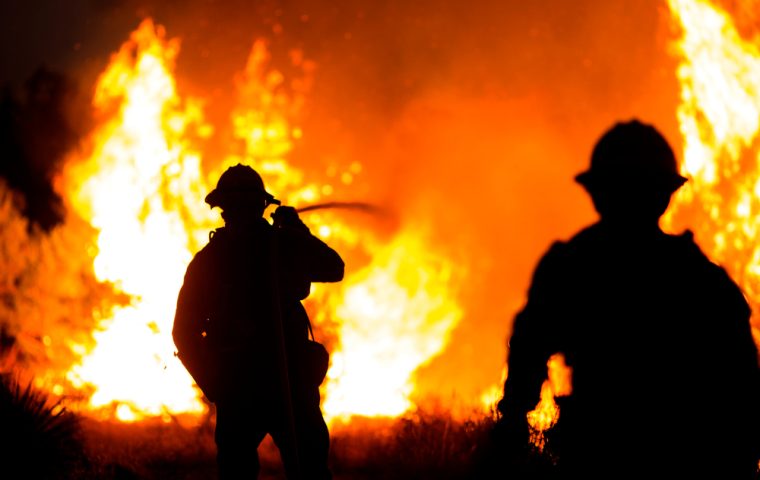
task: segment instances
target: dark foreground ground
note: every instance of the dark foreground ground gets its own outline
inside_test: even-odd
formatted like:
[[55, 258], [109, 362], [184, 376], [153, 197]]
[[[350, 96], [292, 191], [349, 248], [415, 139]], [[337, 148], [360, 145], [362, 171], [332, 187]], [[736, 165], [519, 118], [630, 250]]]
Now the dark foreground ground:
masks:
[[[217, 479], [214, 437], [215, 418], [213, 407], [205, 418], [172, 417], [165, 420], [153, 419], [132, 423], [101, 421], [74, 413], [45, 393], [34, 388], [31, 382], [0, 371], [0, 480], [213, 480]], [[353, 418], [350, 422], [331, 426], [330, 465], [336, 480], [363, 479], [433, 479], [442, 480], [471, 478], [474, 454], [488, 434], [494, 422], [493, 416], [475, 412], [466, 420], [455, 420], [449, 413], [419, 411], [396, 419]], [[262, 467], [261, 479], [284, 479], [278, 451], [268, 436], [259, 449]]]
[[[492, 422], [487, 416], [465, 421], [455, 421], [443, 414], [418, 414], [394, 420], [353, 419], [349, 425], [337, 425], [332, 428], [331, 453], [331, 467], [337, 480], [362, 479], [469, 479], [473, 452]], [[186, 427], [180, 422], [163, 423], [123, 424], [88, 420], [81, 423], [86, 459], [74, 476], [81, 479], [216, 480], [215, 449], [213, 438], [213, 420], [210, 418], [199, 426]], [[268, 437], [259, 449], [262, 465], [261, 479], [284, 479], [277, 449]]]
[[[205, 418], [170, 418], [166, 421], [154, 419], [131, 423], [100, 421], [74, 414], [48, 399], [47, 395], [0, 375], [0, 480], [216, 480], [213, 409]], [[454, 420], [449, 413], [419, 411], [396, 419], [353, 418], [349, 423], [332, 425], [330, 465], [336, 480], [414, 479], [419, 480], [483, 480], [484, 475], [475, 475], [475, 468], [494, 424], [494, 415], [472, 414], [467, 420]], [[497, 448], [492, 466], [502, 474], [499, 478], [515, 478], [515, 473], [545, 480], [557, 476], [550, 435], [544, 452], [534, 450], [521, 460], [519, 472], [504, 465], [504, 446]], [[284, 479], [278, 451], [268, 436], [259, 449], [262, 466], [260, 480]]]

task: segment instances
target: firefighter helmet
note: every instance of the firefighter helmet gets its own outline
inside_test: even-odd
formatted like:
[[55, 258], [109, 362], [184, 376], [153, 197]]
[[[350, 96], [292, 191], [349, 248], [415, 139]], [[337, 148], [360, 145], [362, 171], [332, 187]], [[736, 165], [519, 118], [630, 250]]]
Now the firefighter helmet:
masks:
[[590, 168], [574, 178], [590, 192], [603, 187], [622, 185], [634, 186], [672, 193], [682, 186], [688, 179], [679, 174], [675, 156], [672, 149], [662, 134], [651, 125], [635, 120], [625, 122], [618, 122], [603, 135], [593, 149]]
[[269, 203], [277, 202], [272, 195], [266, 191], [262, 178], [254, 169], [249, 166], [241, 164], [238, 164], [227, 169], [219, 178], [216, 188], [207, 195], [205, 200], [212, 208], [218, 206], [224, 209], [234, 199], [236, 194], [244, 193], [258, 195]]

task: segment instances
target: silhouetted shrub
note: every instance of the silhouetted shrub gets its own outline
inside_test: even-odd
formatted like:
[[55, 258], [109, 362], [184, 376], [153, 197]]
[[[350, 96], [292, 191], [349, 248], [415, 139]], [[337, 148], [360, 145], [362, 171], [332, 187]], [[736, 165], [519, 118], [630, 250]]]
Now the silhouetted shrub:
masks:
[[13, 374], [1, 374], [0, 379], [0, 478], [54, 480], [74, 478], [73, 472], [79, 468], [83, 460], [77, 416], [63, 408], [60, 403], [50, 401], [48, 395], [34, 388], [31, 382], [23, 384]]

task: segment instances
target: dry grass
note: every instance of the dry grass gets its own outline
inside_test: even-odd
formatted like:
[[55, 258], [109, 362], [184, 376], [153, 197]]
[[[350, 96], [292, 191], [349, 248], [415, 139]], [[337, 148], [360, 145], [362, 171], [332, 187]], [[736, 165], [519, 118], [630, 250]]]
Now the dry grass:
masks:
[[[213, 411], [203, 420], [173, 417], [168, 423], [157, 419], [130, 424], [113, 421], [101, 421], [75, 415], [50, 402], [47, 395], [3, 376], [0, 385], [0, 478], [48, 480], [217, 480], [216, 472]], [[417, 479], [454, 480], [474, 478], [475, 461], [493, 426], [494, 417], [482, 414], [473, 414], [469, 420], [455, 420], [448, 414], [437, 410], [432, 412], [421, 411], [394, 419], [353, 418], [349, 424], [336, 424], [331, 427], [330, 464], [336, 480]], [[262, 468], [260, 480], [284, 479], [278, 451], [268, 436], [259, 449]]]
[[[445, 415], [418, 413], [398, 420], [355, 419], [348, 425], [333, 427], [330, 463], [336, 480], [383, 479], [430, 479], [449, 480], [469, 478], [474, 449], [490, 427], [491, 420], [486, 417], [468, 421], [455, 421]], [[82, 465], [73, 478], [85, 480], [123, 480], [127, 479], [156, 480], [216, 480], [215, 449], [213, 438], [213, 416], [197, 427], [183, 426], [181, 421], [168, 423], [153, 421], [130, 424], [84, 420], [81, 424], [87, 463]], [[284, 479], [277, 449], [268, 437], [259, 449], [262, 466], [261, 480]]]
[[54, 480], [72, 478], [72, 473], [78, 470], [85, 460], [80, 433], [78, 417], [64, 409], [59, 403], [51, 401], [47, 395], [33, 387], [31, 381], [21, 381], [17, 375], [4, 374], [0, 376], [0, 478], [31, 478], [41, 480]]
[[[203, 420], [174, 417], [168, 423], [157, 419], [130, 424], [113, 421], [101, 421], [75, 415], [49, 399], [48, 395], [3, 374], [0, 379], [0, 478], [47, 480], [217, 480], [216, 472], [213, 411]], [[354, 418], [349, 424], [334, 425], [331, 429], [331, 446], [330, 463], [336, 480], [413, 479], [453, 480], [471, 478], [472, 464], [476, 447], [482, 443], [494, 421], [487, 415], [477, 415], [471, 420], [459, 421], [444, 413], [423, 411], [395, 419]], [[268, 436], [259, 449], [262, 467], [261, 480], [284, 479], [278, 451]]]
[[447, 480], [470, 478], [476, 447], [482, 443], [493, 421], [485, 415], [464, 421], [458, 421], [445, 414], [421, 411], [399, 419], [389, 420], [354, 419], [349, 426], [333, 428], [332, 461], [334, 473], [353, 479], [432, 479]]
[[159, 479], [165, 480], [182, 479], [210, 479], [215, 478], [213, 431], [206, 422], [199, 427], [186, 427], [179, 422], [165, 423], [157, 420], [153, 420], [132, 424], [87, 419], [82, 422], [82, 430], [85, 441], [85, 450], [88, 463], [85, 468], [77, 472], [77, 478], [94, 480]]

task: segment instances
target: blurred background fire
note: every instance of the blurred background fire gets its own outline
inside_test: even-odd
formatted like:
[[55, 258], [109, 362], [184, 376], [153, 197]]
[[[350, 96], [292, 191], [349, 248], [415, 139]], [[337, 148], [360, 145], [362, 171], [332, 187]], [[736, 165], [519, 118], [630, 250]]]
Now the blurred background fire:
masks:
[[[12, 1], [3, 5], [0, 68], [5, 87], [0, 106], [0, 368], [25, 379], [68, 410], [100, 421], [202, 424], [212, 412], [175, 356], [170, 333], [176, 298], [187, 263], [221, 221], [202, 201], [224, 169], [242, 161], [261, 171], [268, 189], [286, 204], [301, 207], [327, 202], [367, 202], [373, 210], [330, 209], [303, 213], [306, 224], [345, 257], [348, 275], [339, 285], [315, 285], [307, 303], [319, 339], [331, 349], [331, 366], [323, 390], [323, 408], [331, 426], [357, 429], [368, 418], [398, 418], [423, 410], [442, 412], [455, 421], [489, 416], [500, 393], [512, 316], [522, 304], [535, 262], [552, 241], [566, 237], [595, 219], [591, 203], [571, 178], [586, 167], [593, 141], [615, 121], [637, 117], [658, 126], [671, 141], [690, 181], [679, 193], [662, 225], [671, 232], [692, 229], [700, 246], [741, 284], [756, 311], [760, 301], [759, 197], [760, 61], [757, 4], [743, 0], [467, 2], [351, 2], [283, 1], [96, 2], [82, 0], [41, 6]], [[546, 429], [556, 418], [549, 391], [535, 425]]]

